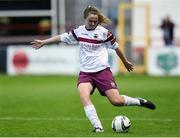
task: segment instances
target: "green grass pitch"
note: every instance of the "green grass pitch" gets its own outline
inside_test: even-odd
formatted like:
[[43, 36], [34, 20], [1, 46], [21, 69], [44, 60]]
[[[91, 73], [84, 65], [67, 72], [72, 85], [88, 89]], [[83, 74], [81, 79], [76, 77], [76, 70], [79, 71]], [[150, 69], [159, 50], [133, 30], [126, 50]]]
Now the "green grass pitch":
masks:
[[[73, 136], [80, 137], [124, 137], [128, 136], [141, 137], [165, 137], [180, 136], [180, 77], [149, 77], [145, 75], [119, 75], [115, 76], [118, 87], [122, 94], [128, 95], [134, 97], [140, 97], [147, 98], [155, 102], [157, 106], [157, 109], [153, 111], [142, 107], [118, 107], [112, 106], [106, 98], [99, 95], [97, 91], [92, 95], [92, 100], [96, 108], [105, 130], [105, 133], [91, 133], [92, 127], [86, 117], [76, 88], [76, 77], [64, 76], [14, 76], [0, 75], [0, 137], [32, 137], [34, 136], [39, 137], [43, 136], [50, 137], [58, 136], [59, 137], [69, 137]], [[111, 120], [117, 115], [126, 115], [131, 121], [132, 125], [128, 133], [115, 133], [111, 128]]]

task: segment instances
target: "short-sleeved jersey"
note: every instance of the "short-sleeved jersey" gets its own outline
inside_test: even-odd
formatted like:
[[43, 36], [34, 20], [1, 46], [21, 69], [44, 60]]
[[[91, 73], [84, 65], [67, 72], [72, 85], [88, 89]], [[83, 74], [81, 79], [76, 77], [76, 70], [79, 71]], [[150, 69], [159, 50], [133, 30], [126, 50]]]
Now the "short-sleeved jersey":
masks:
[[110, 33], [107, 29], [102, 26], [98, 25], [94, 30], [87, 30], [85, 27], [85, 25], [82, 25], [68, 33], [61, 34], [60, 37], [61, 41], [70, 44], [77, 44], [79, 45], [79, 49], [80, 67], [80, 71], [87, 72], [97, 72], [102, 70], [110, 66], [108, 62], [108, 53], [107, 49], [110, 48], [110, 49], [114, 49], [118, 48], [118, 44], [116, 41], [116, 39], [111, 32]]

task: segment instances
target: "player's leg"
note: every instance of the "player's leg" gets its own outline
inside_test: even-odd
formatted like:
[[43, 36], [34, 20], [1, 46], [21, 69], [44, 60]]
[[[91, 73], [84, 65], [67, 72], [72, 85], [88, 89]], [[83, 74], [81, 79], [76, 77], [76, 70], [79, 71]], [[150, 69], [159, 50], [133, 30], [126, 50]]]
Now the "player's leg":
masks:
[[92, 105], [91, 99], [90, 98], [90, 94], [93, 89], [93, 87], [90, 82], [86, 82], [84, 83], [80, 83], [78, 86], [79, 93], [81, 101], [84, 107], [85, 106]]
[[86, 115], [95, 129], [93, 130], [96, 132], [102, 132], [104, 131], [101, 123], [99, 119], [95, 108], [91, 101], [90, 97], [90, 93], [93, 91], [93, 87], [90, 82], [85, 82], [87, 83], [81, 83], [78, 85], [79, 95], [80, 93], [80, 98], [83, 104]]
[[107, 96], [107, 97], [112, 104], [118, 106], [133, 106], [131, 105], [138, 106], [142, 106], [146, 107], [150, 109], [155, 109], [155, 105], [150, 101], [145, 99], [139, 98], [134, 98], [124, 95], [120, 95], [114, 78], [110, 69], [108, 68], [105, 69], [97, 74], [96, 75], [94, 79], [94, 83], [95, 83], [99, 91], [103, 96]]
[[113, 105], [118, 106], [141, 106], [151, 109], [155, 109], [155, 105], [150, 101], [145, 99], [139, 98], [134, 98], [124, 95], [120, 95], [118, 90], [116, 89], [110, 89], [106, 91], [105, 92], [105, 93], [108, 99]]
[[105, 90], [105, 94], [108, 99], [113, 105], [118, 106], [122, 106], [127, 105], [125, 106], [135, 105], [139, 106], [140, 105], [140, 101], [138, 99], [123, 95], [120, 95], [118, 89], [110, 89], [106, 91]]

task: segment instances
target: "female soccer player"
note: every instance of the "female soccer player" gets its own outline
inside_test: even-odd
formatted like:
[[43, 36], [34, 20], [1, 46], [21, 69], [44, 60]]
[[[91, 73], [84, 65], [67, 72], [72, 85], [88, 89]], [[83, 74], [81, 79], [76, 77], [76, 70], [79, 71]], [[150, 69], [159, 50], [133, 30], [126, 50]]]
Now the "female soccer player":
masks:
[[82, 103], [83, 104], [86, 116], [87, 116], [94, 128], [94, 132], [103, 132], [104, 130], [101, 123], [99, 119], [95, 108], [90, 98], [90, 96], [94, 91], [96, 87], [102, 96], [106, 96], [111, 103], [116, 106], [142, 106], [151, 109], [155, 109], [155, 105], [150, 101], [140, 98], [134, 98], [124, 95], [120, 95], [109, 65], [108, 60], [108, 54], [107, 49], [114, 49], [128, 71], [133, 71], [133, 67], [132, 63], [128, 61], [120, 49], [116, 40], [112, 33], [102, 26], [103, 24], [108, 25], [111, 21], [99, 11], [96, 7], [92, 6], [87, 6], [84, 12], [85, 25], [82, 25], [68, 33], [66, 33], [52, 37], [48, 39], [42, 40], [35, 40], [31, 42], [33, 48], [38, 49], [47, 44], [59, 42], [64, 42], [68, 44], [78, 44], [79, 46], [80, 67], [80, 71], [78, 80], [77, 85]]

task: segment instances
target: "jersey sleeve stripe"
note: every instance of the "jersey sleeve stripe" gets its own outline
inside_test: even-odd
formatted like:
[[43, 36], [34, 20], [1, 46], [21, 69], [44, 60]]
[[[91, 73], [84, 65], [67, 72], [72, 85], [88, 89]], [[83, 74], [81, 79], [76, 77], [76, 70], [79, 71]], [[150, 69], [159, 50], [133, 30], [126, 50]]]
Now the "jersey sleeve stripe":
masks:
[[104, 41], [106, 42], [111, 41], [114, 37], [115, 36], [111, 35]]
[[111, 41], [112, 46], [116, 41], [116, 38], [114, 37]]
[[73, 29], [71, 32], [74, 38], [78, 41], [79, 41], [79, 40], [74, 31]]
[[107, 36], [107, 37], [111, 37], [109, 36], [113, 35], [109, 30]]

